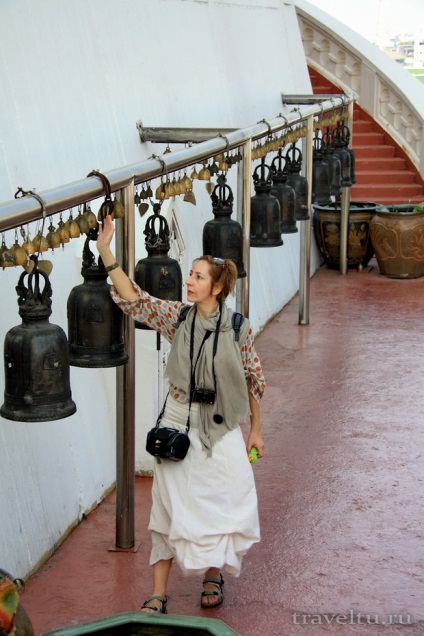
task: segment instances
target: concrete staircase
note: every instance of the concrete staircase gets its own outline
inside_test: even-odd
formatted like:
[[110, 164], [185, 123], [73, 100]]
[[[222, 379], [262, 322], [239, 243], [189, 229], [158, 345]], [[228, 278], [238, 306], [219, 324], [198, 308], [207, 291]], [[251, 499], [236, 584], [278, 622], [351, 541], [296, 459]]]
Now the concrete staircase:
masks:
[[[399, 146], [365, 111], [355, 103], [354, 107], [353, 126], [351, 131], [352, 145], [355, 155], [355, 167], [356, 183], [351, 189], [351, 201], [369, 201], [389, 205], [394, 204], [419, 203], [424, 201], [424, 183], [416, 169]], [[314, 94], [335, 94], [340, 93], [340, 89], [314, 70], [309, 69], [310, 76]]]

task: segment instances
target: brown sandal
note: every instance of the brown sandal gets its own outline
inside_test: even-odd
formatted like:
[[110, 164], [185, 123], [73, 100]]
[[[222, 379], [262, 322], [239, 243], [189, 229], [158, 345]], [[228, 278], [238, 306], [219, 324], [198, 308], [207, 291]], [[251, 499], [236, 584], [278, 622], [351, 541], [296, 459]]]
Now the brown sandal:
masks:
[[[156, 613], [167, 614], [167, 597], [164, 597], [155, 595], [148, 598], [143, 604], [140, 609], [148, 609], [153, 611], [144, 613]], [[157, 600], [161, 602], [161, 607], [157, 607], [156, 605], [150, 604], [152, 600]]]
[[[201, 595], [201, 607], [206, 609], [215, 607], [219, 605], [223, 602], [223, 593], [224, 579], [220, 573], [220, 579], [215, 579], [205, 578], [202, 584], [212, 584], [217, 587], [217, 591], [203, 591]], [[211, 603], [204, 603], [203, 600], [206, 597], [212, 597], [210, 596], [216, 597], [215, 601]]]

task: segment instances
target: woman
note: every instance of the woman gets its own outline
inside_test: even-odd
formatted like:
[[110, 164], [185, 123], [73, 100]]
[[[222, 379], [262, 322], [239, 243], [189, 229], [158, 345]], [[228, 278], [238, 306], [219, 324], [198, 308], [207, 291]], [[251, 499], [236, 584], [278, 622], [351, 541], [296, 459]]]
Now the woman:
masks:
[[[204, 574], [201, 606], [205, 608], [215, 607], [223, 601], [223, 580], [221, 569], [236, 576], [240, 574], [242, 558], [253, 544], [260, 540], [255, 484], [247, 453], [254, 445], [258, 450], [259, 457], [263, 457], [264, 445], [261, 433], [259, 401], [265, 387], [260, 361], [255, 351], [252, 330], [247, 319], [243, 321], [237, 342], [232, 324], [232, 312], [224, 302], [229, 293], [234, 291], [238, 271], [232, 261], [202, 256], [195, 261], [186, 283], [188, 301], [193, 303], [183, 322], [178, 322], [184, 303], [154, 298], [131, 281], [116, 262], [110, 246], [114, 231], [112, 219], [108, 215], [98, 230], [97, 248], [112, 281], [111, 296], [124, 312], [161, 333], [172, 344], [166, 371], [170, 386], [161, 424], [186, 430], [188, 415], [190, 419], [190, 446], [185, 460], [178, 462], [163, 460], [155, 465], [152, 492], [152, 507], [149, 525], [152, 535], [153, 595], [145, 601], [140, 611], [167, 613], [167, 584], [172, 561], [176, 560], [184, 574]], [[197, 399], [198, 389], [206, 389], [215, 394], [213, 404], [204, 404]], [[245, 444], [239, 425], [250, 413], [250, 431]]]

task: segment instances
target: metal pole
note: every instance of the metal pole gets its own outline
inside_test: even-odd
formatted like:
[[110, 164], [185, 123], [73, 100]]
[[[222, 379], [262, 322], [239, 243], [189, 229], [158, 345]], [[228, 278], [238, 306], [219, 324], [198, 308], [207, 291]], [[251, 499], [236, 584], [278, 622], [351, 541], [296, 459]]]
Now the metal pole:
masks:
[[[124, 549], [132, 548], [135, 543], [134, 505], [135, 483], [135, 334], [134, 321], [128, 316], [124, 316], [124, 332], [126, 349], [129, 356], [128, 363], [117, 368], [116, 375], [117, 384], [116, 399], [116, 461], [117, 465], [116, 476], [116, 547]], [[125, 217], [122, 223], [116, 222], [117, 258], [123, 269], [130, 278], [134, 279], [135, 255], [134, 224], [134, 181], [121, 190], [121, 200], [125, 208]]]
[[247, 276], [238, 281], [241, 292], [240, 298], [237, 296], [237, 311], [249, 318], [249, 302], [250, 258], [250, 220], [251, 198], [251, 141], [250, 139], [241, 147], [242, 157], [242, 161], [238, 165], [238, 191], [237, 202], [238, 206], [237, 213], [238, 220], [242, 226], [243, 242], [243, 256], [244, 266]]
[[350, 196], [350, 188], [346, 187], [342, 189], [341, 202], [341, 211], [340, 234], [340, 273], [345, 276], [348, 272], [348, 230], [349, 218]]
[[[348, 264], [349, 228], [349, 219], [350, 197], [350, 188], [343, 188], [341, 200], [340, 223], [340, 274], [346, 275], [349, 271]], [[352, 130], [353, 116], [353, 101], [348, 107], [348, 119], [347, 123], [349, 130]], [[352, 144], [352, 139], [350, 139], [350, 144]]]
[[[342, 188], [341, 205], [341, 212], [340, 235], [340, 273], [345, 276], [348, 272], [348, 243], [349, 239], [348, 235], [350, 200], [350, 188]], [[347, 124], [350, 131], [352, 129], [353, 117], [353, 101], [348, 107], [348, 120]]]
[[[305, 325], [309, 324], [310, 285], [310, 263], [311, 241], [311, 223], [310, 219], [301, 222], [300, 245], [300, 270], [299, 293], [299, 324]], [[308, 184], [308, 202], [309, 216], [310, 218], [312, 207], [312, 174], [313, 148], [314, 120], [312, 115], [307, 120], [306, 151], [306, 176]]]

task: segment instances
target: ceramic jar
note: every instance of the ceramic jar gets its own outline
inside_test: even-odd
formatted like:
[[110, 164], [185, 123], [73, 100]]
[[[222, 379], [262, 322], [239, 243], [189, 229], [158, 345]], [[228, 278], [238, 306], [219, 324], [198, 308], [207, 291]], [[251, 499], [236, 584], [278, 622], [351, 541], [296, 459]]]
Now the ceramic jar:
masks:
[[381, 274], [391, 278], [416, 278], [424, 275], [424, 206], [405, 205], [396, 205], [389, 208], [380, 206], [371, 221], [370, 228], [370, 234], [376, 258]]
[[[348, 245], [347, 249], [348, 267], [364, 268], [373, 256], [374, 250], [370, 238], [370, 222], [376, 211], [379, 204], [364, 202], [351, 202], [349, 209], [348, 236]], [[328, 268], [340, 269], [340, 243], [341, 217], [340, 204], [320, 205], [313, 204], [313, 228], [318, 247]]]

